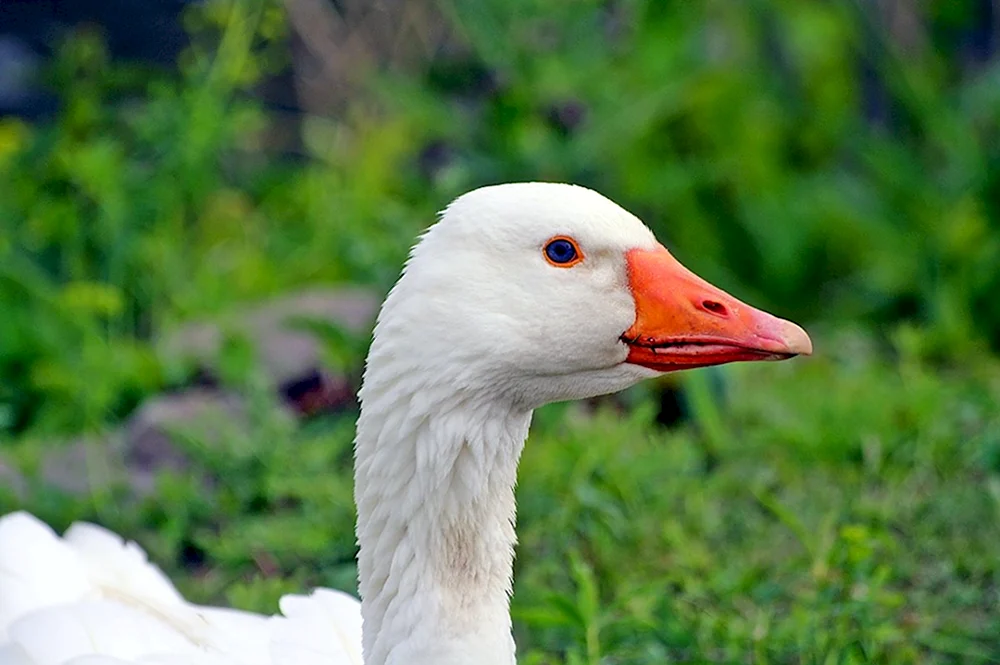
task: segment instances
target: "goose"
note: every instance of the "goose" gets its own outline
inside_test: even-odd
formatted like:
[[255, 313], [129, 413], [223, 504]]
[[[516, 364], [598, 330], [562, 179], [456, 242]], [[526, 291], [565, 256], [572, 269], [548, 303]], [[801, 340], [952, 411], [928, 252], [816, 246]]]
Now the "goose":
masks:
[[346, 593], [327, 589], [282, 598], [276, 617], [188, 604], [139, 546], [93, 524], [76, 523], [61, 537], [27, 512], [15, 512], [0, 519], [0, 665], [320, 665], [514, 665], [515, 651], [509, 608], [515, 541], [515, 485], [518, 463], [534, 410], [544, 404], [616, 392], [662, 373], [739, 361], [778, 360], [812, 353], [811, 340], [801, 327], [742, 303], [683, 267], [639, 219], [595, 191], [569, 184], [517, 183], [483, 187], [458, 197], [419, 238], [377, 318], [362, 383], [355, 442], [355, 489], [360, 603]]

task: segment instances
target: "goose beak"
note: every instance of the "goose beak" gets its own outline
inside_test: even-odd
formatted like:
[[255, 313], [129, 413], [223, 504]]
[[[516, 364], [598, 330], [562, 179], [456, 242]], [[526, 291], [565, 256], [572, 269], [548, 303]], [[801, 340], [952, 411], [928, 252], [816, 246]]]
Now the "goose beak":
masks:
[[652, 250], [634, 249], [626, 253], [629, 283], [635, 301], [636, 317], [633, 326], [620, 337], [628, 347], [626, 362], [665, 372], [741, 361], [776, 360], [812, 354], [812, 343], [806, 332], [797, 325], [747, 305], [707, 282], [684, 267], [663, 246]]

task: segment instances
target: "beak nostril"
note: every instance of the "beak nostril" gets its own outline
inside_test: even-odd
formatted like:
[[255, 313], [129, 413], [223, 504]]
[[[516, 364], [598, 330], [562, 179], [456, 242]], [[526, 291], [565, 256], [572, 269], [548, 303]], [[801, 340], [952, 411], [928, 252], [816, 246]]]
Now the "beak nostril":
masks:
[[703, 309], [711, 313], [721, 316], [728, 316], [728, 311], [724, 304], [711, 300], [705, 300], [701, 303]]

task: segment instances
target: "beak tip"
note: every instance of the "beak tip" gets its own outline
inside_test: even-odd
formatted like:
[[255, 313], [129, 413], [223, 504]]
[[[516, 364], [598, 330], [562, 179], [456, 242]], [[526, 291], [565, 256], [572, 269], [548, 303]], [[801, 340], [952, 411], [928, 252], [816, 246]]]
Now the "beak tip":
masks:
[[786, 329], [783, 336], [788, 352], [792, 354], [808, 356], [812, 354], [813, 350], [813, 346], [810, 338], [803, 328], [791, 322], [786, 322]]

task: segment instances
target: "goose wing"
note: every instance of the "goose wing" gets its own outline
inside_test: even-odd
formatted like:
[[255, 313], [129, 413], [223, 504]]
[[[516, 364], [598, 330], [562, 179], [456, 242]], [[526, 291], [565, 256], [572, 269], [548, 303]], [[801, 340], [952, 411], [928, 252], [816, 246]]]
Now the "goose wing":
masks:
[[361, 618], [359, 601], [339, 591], [320, 588], [308, 596], [290, 595], [280, 599], [281, 615], [270, 617], [232, 609], [200, 606], [186, 602], [158, 567], [148, 561], [146, 553], [136, 544], [94, 524], [76, 523], [60, 538], [51, 528], [27, 513], [17, 512], [0, 518], [0, 665], [313, 665], [361, 665]]

